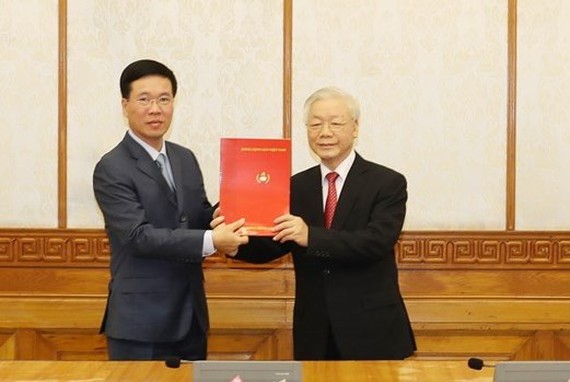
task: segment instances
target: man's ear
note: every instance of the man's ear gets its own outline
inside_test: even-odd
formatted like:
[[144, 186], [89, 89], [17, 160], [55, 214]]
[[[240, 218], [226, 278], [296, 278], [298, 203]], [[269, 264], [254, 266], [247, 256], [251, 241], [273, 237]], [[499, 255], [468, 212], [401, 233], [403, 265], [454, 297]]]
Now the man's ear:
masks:
[[122, 112], [124, 117], [127, 117], [126, 107], [128, 102], [128, 100], [124, 98], [123, 97], [121, 102], [122, 108]]
[[359, 120], [355, 120], [354, 122], [355, 126], [355, 128], [353, 132], [353, 137], [356, 138], [358, 137], [359, 127]]

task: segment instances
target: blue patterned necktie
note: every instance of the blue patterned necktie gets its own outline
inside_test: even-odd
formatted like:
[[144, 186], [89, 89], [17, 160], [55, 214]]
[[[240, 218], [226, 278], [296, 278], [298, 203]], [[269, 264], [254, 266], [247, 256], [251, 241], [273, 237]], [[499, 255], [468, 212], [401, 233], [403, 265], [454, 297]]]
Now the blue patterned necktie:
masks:
[[157, 164], [161, 170], [162, 174], [171, 190], [174, 191], [175, 189], [174, 182], [170, 173], [167, 168], [166, 159], [165, 155], [162, 153], [160, 153], [156, 161]]

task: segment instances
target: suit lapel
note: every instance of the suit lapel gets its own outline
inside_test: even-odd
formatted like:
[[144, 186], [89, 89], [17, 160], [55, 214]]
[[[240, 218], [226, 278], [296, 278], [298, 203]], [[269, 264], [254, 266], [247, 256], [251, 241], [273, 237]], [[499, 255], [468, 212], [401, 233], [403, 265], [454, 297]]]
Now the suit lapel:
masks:
[[309, 197], [308, 203], [305, 207], [309, 212], [307, 216], [310, 220], [309, 224], [314, 225], [320, 226], [324, 226], [324, 217], [323, 198], [322, 175], [320, 170], [320, 166], [316, 166], [314, 171], [314, 175], [310, 178], [311, 180], [310, 184], [307, 185], [308, 189], [304, 194], [308, 199]]
[[123, 142], [127, 147], [133, 158], [137, 160], [137, 167], [141, 172], [154, 179], [172, 204], [176, 205], [176, 194], [171, 190], [158, 167], [147, 152], [135, 141], [127, 133], [124, 138]]
[[333, 230], [335, 228], [339, 229], [343, 227], [353, 208], [360, 195], [360, 191], [366, 187], [366, 177], [362, 175], [366, 172], [366, 163], [357, 153], [354, 163], [349, 171], [341, 192], [335, 212], [332, 225]]

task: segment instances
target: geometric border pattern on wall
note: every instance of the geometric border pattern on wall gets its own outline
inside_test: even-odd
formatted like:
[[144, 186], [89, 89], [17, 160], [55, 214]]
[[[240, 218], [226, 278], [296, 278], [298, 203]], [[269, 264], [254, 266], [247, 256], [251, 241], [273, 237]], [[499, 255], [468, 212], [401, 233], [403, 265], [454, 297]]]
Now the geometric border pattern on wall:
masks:
[[33, 229], [1, 229], [0, 234], [0, 266], [16, 266], [23, 267], [27, 266], [34, 267], [49, 266], [108, 267], [110, 256], [110, 247], [105, 233], [101, 230]]
[[398, 264], [405, 269], [413, 268], [421, 264], [422, 269], [430, 268], [439, 269], [451, 268], [456, 269], [484, 269], [489, 268], [498, 269], [551, 269], [570, 268], [570, 232], [526, 232], [522, 231], [514, 232], [481, 231], [475, 232], [439, 232], [416, 232], [404, 233], [397, 244]]
[[[443, 269], [450, 268], [483, 269], [491, 268], [512, 269], [563, 269], [570, 268], [570, 231], [405, 231], [396, 245], [397, 259], [400, 269]], [[107, 267], [110, 259], [110, 249], [107, 237], [103, 230], [69, 229], [0, 229], [0, 266], [36, 267], [49, 266], [72, 267]], [[233, 268], [250, 267], [262, 268], [274, 267], [277, 262], [291, 267], [289, 256], [268, 265], [254, 265], [237, 262], [222, 256], [211, 256], [205, 263], [205, 267], [229, 267]]]

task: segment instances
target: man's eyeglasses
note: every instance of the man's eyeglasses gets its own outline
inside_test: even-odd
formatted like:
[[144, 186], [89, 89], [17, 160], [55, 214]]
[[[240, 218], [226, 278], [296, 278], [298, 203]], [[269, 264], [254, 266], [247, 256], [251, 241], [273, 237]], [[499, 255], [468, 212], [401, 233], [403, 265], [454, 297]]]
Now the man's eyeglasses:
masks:
[[134, 100], [139, 106], [143, 107], [147, 107], [151, 106], [154, 101], [159, 107], [164, 107], [169, 106], [173, 103], [173, 98], [169, 96], [162, 96], [154, 98], [151, 98], [146, 96], [142, 96]]
[[332, 132], [337, 132], [343, 129], [348, 123], [346, 122], [322, 122], [318, 121], [320, 122], [311, 123], [307, 124], [307, 129], [311, 132], [316, 132], [321, 131], [326, 125]]

